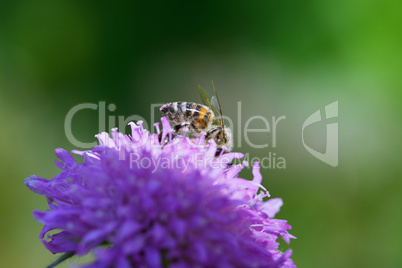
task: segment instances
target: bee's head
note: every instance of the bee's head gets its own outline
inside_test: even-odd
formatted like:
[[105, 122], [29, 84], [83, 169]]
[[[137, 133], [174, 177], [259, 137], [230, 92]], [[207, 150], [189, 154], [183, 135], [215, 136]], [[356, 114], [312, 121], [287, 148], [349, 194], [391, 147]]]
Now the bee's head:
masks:
[[231, 150], [233, 146], [232, 134], [230, 128], [227, 127], [223, 128], [220, 127], [218, 131], [214, 137], [214, 140], [217, 145], [218, 148], [226, 147], [226, 151], [231, 151]]

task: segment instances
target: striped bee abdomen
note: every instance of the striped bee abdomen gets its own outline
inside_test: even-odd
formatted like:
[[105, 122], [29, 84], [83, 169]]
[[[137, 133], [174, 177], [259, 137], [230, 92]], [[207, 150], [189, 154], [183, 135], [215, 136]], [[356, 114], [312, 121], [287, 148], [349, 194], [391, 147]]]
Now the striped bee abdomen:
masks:
[[198, 104], [189, 102], [173, 102], [163, 105], [160, 110], [165, 117], [177, 124], [189, 123], [189, 124], [194, 132], [199, 133], [206, 130], [209, 126], [213, 119], [214, 115], [212, 111], [207, 107], [203, 105]]

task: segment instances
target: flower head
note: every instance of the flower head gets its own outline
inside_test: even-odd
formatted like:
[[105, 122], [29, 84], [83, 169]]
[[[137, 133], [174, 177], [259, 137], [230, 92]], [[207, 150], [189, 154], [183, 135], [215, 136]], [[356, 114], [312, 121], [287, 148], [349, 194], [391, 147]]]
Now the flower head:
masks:
[[35, 176], [26, 179], [25, 184], [35, 193], [46, 196], [50, 211], [34, 211], [34, 218], [44, 224], [40, 237], [47, 249], [53, 253], [72, 252], [78, 255], [84, 255], [94, 250], [95, 262], [80, 267], [259, 267], [296, 267], [290, 258], [291, 250], [281, 253], [278, 249], [277, 237], [281, 237], [287, 242], [294, 237], [286, 231], [291, 228], [285, 220], [273, 219], [283, 202], [277, 198], [265, 200], [270, 195], [261, 184], [262, 177], [257, 162], [252, 169], [254, 179], [250, 181], [237, 177], [245, 164], [228, 165], [233, 159], [244, 157], [239, 153], [222, 153], [215, 158], [216, 146], [213, 141], [204, 147], [204, 136], [194, 139], [178, 136], [171, 141], [171, 129], [168, 121], [162, 117], [163, 130], [162, 140], [168, 139], [169, 143], [160, 145], [157, 134], [151, 134], [139, 124], [131, 123], [132, 135], [124, 135], [113, 128], [111, 137], [105, 132], [96, 136], [101, 144], [89, 151], [73, 152], [82, 155], [84, 162], [79, 164], [66, 150], [56, 148], [56, 155], [61, 161], [56, 161], [56, 165], [64, 171], [49, 180]]

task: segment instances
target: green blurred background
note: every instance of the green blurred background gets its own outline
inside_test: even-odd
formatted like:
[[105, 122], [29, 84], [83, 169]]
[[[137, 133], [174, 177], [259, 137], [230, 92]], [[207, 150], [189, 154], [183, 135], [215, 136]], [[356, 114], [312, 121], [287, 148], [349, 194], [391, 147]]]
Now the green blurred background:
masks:
[[[162, 3], [94, 1], [37, 1], [0, 1], [0, 120], [1, 175], [0, 200], [1, 218], [0, 267], [43, 267], [55, 259], [42, 245], [38, 238], [42, 226], [32, 219], [32, 209], [46, 210], [45, 199], [29, 191], [23, 184], [23, 179], [33, 174], [50, 179], [60, 171], [53, 165], [55, 148], [76, 149], [67, 139], [64, 130], [64, 119], [70, 109], [80, 103], [97, 103], [116, 104], [116, 111], [107, 111], [106, 117], [140, 115], [149, 122], [151, 114], [150, 104], [181, 100], [199, 102], [197, 87], [199, 83], [212, 93], [211, 79], [216, 83], [225, 115], [234, 119], [235, 140], [249, 117], [257, 114], [268, 118], [285, 115], [286, 119], [278, 124], [276, 149], [271, 147], [272, 134], [252, 133], [249, 139], [256, 144], [269, 143], [269, 148], [253, 149], [243, 141], [240, 148], [236, 142], [234, 150], [250, 154], [250, 158], [267, 156], [270, 151], [286, 159], [286, 169], [262, 169], [265, 184], [273, 197], [282, 197], [285, 204], [277, 217], [287, 219], [293, 227], [292, 233], [299, 239], [291, 241], [294, 262], [301, 267], [402, 267], [401, 161], [402, 39], [402, 1], [265, 1], [245, 3], [232, 1], [192, 3], [180, 1]], [[302, 123], [310, 114], [336, 100], [339, 104], [339, 166], [334, 168], [316, 159], [304, 149], [301, 138]], [[97, 111], [81, 110], [73, 119], [72, 128], [74, 136], [82, 142], [92, 142], [99, 129]], [[306, 129], [306, 143], [318, 150], [325, 150], [325, 121]], [[242, 101], [242, 122], [238, 124], [237, 104]], [[249, 127], [262, 128], [262, 121], [254, 121]], [[250, 179], [251, 170], [247, 168], [241, 175]]]

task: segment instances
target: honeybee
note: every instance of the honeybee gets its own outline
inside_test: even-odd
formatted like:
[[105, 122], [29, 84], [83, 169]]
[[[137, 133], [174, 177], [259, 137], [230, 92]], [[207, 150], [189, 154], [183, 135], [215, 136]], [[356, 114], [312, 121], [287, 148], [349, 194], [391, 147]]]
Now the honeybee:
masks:
[[174, 136], [180, 131], [186, 128], [194, 137], [200, 137], [202, 132], [206, 132], [205, 139], [205, 143], [212, 139], [213, 139], [217, 145], [217, 150], [216, 154], [219, 155], [225, 147], [225, 152], [231, 152], [233, 145], [233, 140], [230, 128], [225, 126], [222, 116], [222, 110], [214, 84], [212, 82], [215, 94], [211, 99], [209, 95], [205, 89], [200, 86], [198, 88], [202, 101], [204, 105], [191, 102], [185, 102], [181, 101], [168, 103], [162, 106], [160, 110], [165, 117], [173, 124]]

